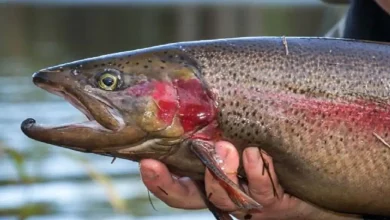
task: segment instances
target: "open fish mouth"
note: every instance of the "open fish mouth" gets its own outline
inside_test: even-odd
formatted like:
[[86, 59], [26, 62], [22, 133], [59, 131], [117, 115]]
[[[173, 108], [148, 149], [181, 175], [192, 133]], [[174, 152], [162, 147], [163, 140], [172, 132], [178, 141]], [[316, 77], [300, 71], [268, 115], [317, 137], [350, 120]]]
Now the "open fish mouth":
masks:
[[51, 80], [49, 76], [52, 71], [41, 71], [33, 74], [33, 81], [35, 85], [51, 93], [62, 97], [81, 112], [88, 118], [88, 121], [77, 123], [55, 126], [50, 126], [36, 125], [35, 120], [30, 118], [25, 120], [22, 124], [21, 129], [22, 127], [23, 132], [28, 133], [30, 129], [32, 129], [37, 126], [47, 129], [64, 129], [68, 127], [88, 127], [107, 132], [121, 130], [125, 125], [125, 124], [119, 112], [112, 106], [108, 103], [96, 98], [95, 96], [91, 96], [88, 92], [82, 91], [74, 86], [68, 87], [65, 83], [63, 84], [57, 83], [58, 80]]
[[40, 83], [39, 81], [35, 80], [35, 84], [41, 88], [42, 88], [51, 93], [59, 96], [63, 98], [80, 111], [87, 117], [89, 121], [91, 121], [95, 120], [92, 114], [91, 113], [82, 102], [77, 99], [76, 96], [69, 92], [63, 87], [61, 86], [57, 86], [50, 84]]
[[[58, 125], [42, 125], [37, 123], [34, 119], [30, 118], [23, 121], [21, 125], [21, 130], [29, 137], [36, 140], [50, 144], [67, 147], [75, 150], [87, 152], [94, 152], [104, 148], [108, 148], [114, 146], [118, 146], [138, 141], [145, 137], [145, 133], [136, 127], [127, 127], [119, 111], [108, 102], [101, 98], [89, 94], [90, 92], [83, 90], [74, 84], [69, 84], [69, 82], [75, 83], [65, 76], [47, 71], [41, 71], [33, 74], [33, 82], [39, 87], [49, 92], [64, 98], [66, 100], [86, 116], [88, 120], [83, 122]], [[128, 134], [127, 138], [123, 137]]]

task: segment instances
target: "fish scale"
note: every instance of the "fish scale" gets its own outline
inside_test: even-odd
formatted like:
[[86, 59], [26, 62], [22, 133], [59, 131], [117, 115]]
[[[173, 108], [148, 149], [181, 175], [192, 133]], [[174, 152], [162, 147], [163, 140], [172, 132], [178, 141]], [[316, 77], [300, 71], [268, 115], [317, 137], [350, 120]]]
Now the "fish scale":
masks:
[[[193, 56], [200, 65], [202, 75], [210, 89], [217, 92], [217, 101], [220, 107], [219, 122], [226, 137], [242, 146], [258, 145], [273, 157], [278, 178], [286, 191], [303, 199], [333, 210], [348, 212], [368, 212], [386, 215], [390, 215], [390, 149], [374, 136], [373, 131], [386, 140], [390, 129], [390, 115], [388, 104], [390, 76], [390, 46], [343, 40], [289, 38], [285, 47], [282, 38], [270, 38], [263, 41], [245, 40], [211, 42], [203, 44], [183, 46], [184, 50]], [[355, 121], [349, 116], [363, 114]]]
[[[160, 160], [176, 175], [189, 177], [196, 182], [207, 200], [204, 187], [205, 166], [212, 173], [238, 208], [248, 210], [262, 206], [228, 179], [215, 155], [215, 143], [220, 140], [227, 140], [233, 143], [241, 155], [245, 147], [256, 146], [266, 151], [272, 158], [279, 182], [288, 193], [298, 198], [335, 212], [390, 216], [390, 146], [390, 111], [389, 104], [390, 82], [390, 44], [339, 39], [317, 38], [258, 37], [251, 38], [225, 39], [177, 43], [90, 58], [47, 68], [33, 74], [33, 81], [37, 86], [64, 97], [89, 117], [88, 122], [56, 126], [38, 125], [34, 119], [26, 119], [21, 126], [22, 131], [28, 136], [36, 140], [74, 150], [139, 161], [146, 158]], [[217, 219], [230, 219], [229, 214], [205, 201]], [[116, 83], [101, 87], [106, 76]], [[245, 177], [241, 164], [239, 176]]]

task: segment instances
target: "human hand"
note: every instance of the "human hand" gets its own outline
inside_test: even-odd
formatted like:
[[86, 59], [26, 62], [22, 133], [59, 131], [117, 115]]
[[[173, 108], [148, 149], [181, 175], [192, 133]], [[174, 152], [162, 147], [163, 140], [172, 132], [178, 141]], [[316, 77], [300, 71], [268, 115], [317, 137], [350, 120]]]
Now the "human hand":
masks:
[[[284, 192], [280, 184], [278, 184], [271, 157], [257, 148], [251, 147], [244, 150], [243, 157], [243, 164], [248, 180], [248, 184], [245, 188], [247, 193], [254, 199], [264, 207], [259, 211], [252, 212], [248, 215], [247, 210], [238, 210], [235, 205], [226, 192], [213, 177], [206, 168], [205, 181], [207, 195], [212, 195], [209, 199], [215, 206], [230, 213], [239, 219], [250, 219], [254, 220], [273, 219], [356, 219], [356, 216], [346, 216], [321, 209], [303, 201]], [[178, 177], [172, 176], [166, 166], [157, 160], [145, 159], [140, 162], [142, 178], [146, 186], [152, 193], [171, 207], [185, 209], [200, 209], [207, 208], [194, 182], [186, 177]], [[227, 142], [218, 142], [215, 149], [224, 162], [223, 167], [230, 179], [237, 183], [238, 181], [236, 174], [237, 169], [239, 165], [239, 156], [237, 151], [234, 146]], [[270, 172], [262, 172], [264, 164], [261, 155], [268, 165]], [[271, 179], [274, 181], [277, 197], [275, 197]]]

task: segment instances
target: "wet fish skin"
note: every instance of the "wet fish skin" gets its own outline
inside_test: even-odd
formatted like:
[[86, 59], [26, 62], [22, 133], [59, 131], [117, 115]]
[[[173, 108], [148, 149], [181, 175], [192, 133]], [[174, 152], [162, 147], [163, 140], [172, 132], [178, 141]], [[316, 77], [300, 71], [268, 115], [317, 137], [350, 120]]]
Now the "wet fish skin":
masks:
[[384, 141], [389, 141], [390, 125], [389, 95], [390, 91], [390, 46], [386, 44], [334, 39], [292, 38], [265, 38], [255, 39], [221, 41], [183, 46], [184, 50], [198, 61], [202, 76], [211, 90], [215, 91], [219, 108], [219, 122], [225, 137], [237, 143], [238, 148], [242, 151], [244, 147], [252, 145], [259, 146], [271, 155], [280, 182], [287, 192], [302, 199], [335, 211], [345, 212], [390, 215], [390, 149], [374, 135], [382, 137]]
[[[174, 174], [190, 176], [193, 180], [203, 180], [204, 166], [184, 143], [186, 139], [198, 139], [207, 138], [216, 141], [219, 137], [213, 136], [218, 130], [223, 133], [220, 139], [232, 141], [241, 153], [246, 146], [258, 146], [271, 155], [280, 182], [287, 192], [301, 199], [334, 211], [378, 215], [390, 215], [390, 148], [385, 145], [388, 140], [390, 113], [388, 109], [390, 45], [385, 44], [337, 39], [272, 37], [268, 38], [247, 38], [189, 42], [173, 44], [93, 58], [48, 68], [52, 72], [62, 69], [60, 74], [50, 78], [67, 78], [65, 86], [60, 79], [55, 83], [70, 90], [75, 90], [74, 94], [83, 98], [97, 121], [112, 131], [102, 129], [98, 132], [90, 127], [67, 127], [67, 131], [49, 129], [25, 122], [21, 128], [28, 136], [41, 141], [74, 149], [124, 158], [137, 161], [144, 158], [154, 158], [163, 161]], [[153, 105], [155, 98], [138, 96], [149, 92], [150, 87], [130, 87], [145, 78], [163, 81], [180, 78], [192, 83], [179, 85], [186, 96], [178, 96], [182, 103], [173, 106], [180, 109], [183, 105], [197, 104], [201, 108], [190, 114], [193, 109], [189, 108], [180, 115], [166, 108], [162, 117], [153, 117], [164, 106]], [[124, 84], [123, 91], [105, 92], [95, 88], [93, 82], [94, 74], [107, 66], [121, 72]], [[124, 123], [114, 119], [109, 111], [95, 100], [96, 95], [116, 111]], [[89, 134], [87, 139], [79, 140], [80, 129]], [[207, 129], [216, 119], [219, 129]], [[215, 103], [215, 109], [210, 106], [209, 97]], [[200, 84], [207, 95], [198, 90]], [[115, 132], [121, 125], [126, 128]], [[72, 76], [76, 69], [81, 73]], [[157, 85], [167, 86], [169, 91], [171, 84]], [[106, 135], [102, 143], [102, 132]], [[111, 139], [114, 144], [107, 146]], [[168, 95], [168, 99], [175, 98]]]

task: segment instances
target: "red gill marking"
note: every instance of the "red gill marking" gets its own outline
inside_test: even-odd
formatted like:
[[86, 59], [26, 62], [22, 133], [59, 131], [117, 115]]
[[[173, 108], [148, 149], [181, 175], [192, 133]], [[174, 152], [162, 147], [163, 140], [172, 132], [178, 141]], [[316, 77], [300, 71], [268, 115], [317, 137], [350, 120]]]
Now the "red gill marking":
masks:
[[149, 82], [143, 82], [139, 84], [133, 86], [127, 89], [126, 91], [128, 95], [137, 97], [146, 96], [150, 95], [153, 99], [158, 108], [157, 114], [157, 118], [163, 122], [168, 125], [172, 124], [173, 119], [178, 108], [178, 104], [176, 91], [172, 84], [166, 82], [154, 81]]
[[178, 96], [179, 104], [179, 117], [182, 125], [185, 132], [192, 131], [198, 127], [205, 126], [216, 119], [216, 108], [212, 99], [207, 93], [207, 90], [203, 87], [201, 83], [198, 79], [194, 79], [184, 80], [179, 79], [174, 81], [174, 85], [175, 85]]
[[[133, 86], [127, 89], [127, 94], [138, 97], [140, 96], [151, 95], [158, 107], [157, 115], [159, 120], [161, 120], [167, 124], [171, 124], [175, 115], [178, 114], [178, 116], [185, 132], [192, 131], [203, 126], [206, 126], [216, 119], [216, 110], [213, 99], [208, 94], [206, 90], [198, 79], [180, 80], [174, 80], [173, 84], [166, 82], [157, 81], [147, 82]], [[209, 134], [209, 138], [215, 134]]]
[[205, 127], [200, 130], [192, 135], [191, 138], [194, 139], [198, 139], [216, 141], [222, 140], [222, 133], [220, 129], [219, 130], [218, 122], [215, 120], [214, 120]]
[[155, 81], [154, 83], [153, 81], [154, 86], [154, 90], [152, 96], [153, 99], [155, 100], [159, 110], [158, 111], [157, 113], [158, 119], [162, 120], [165, 123], [170, 125], [172, 122], [178, 107], [177, 95], [174, 86], [166, 82], [159, 82]]

